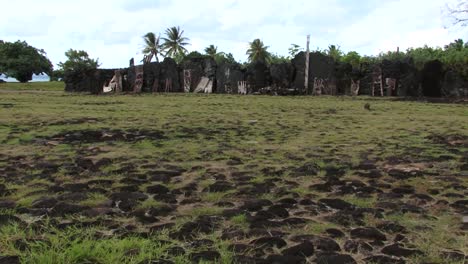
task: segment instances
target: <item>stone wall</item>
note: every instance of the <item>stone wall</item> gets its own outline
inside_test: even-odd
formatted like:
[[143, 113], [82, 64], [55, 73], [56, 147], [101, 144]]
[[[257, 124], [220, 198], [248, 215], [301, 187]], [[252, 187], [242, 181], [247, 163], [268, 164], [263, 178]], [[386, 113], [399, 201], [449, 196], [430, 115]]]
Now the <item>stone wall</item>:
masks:
[[[262, 93], [286, 95], [291, 94], [314, 94], [351, 95], [351, 84], [359, 81], [359, 95], [371, 95], [375, 68], [380, 69], [386, 95], [398, 96], [461, 97], [467, 97], [468, 91], [468, 81], [452, 70], [446, 70], [441, 62], [437, 61], [428, 62], [422, 70], [418, 70], [412, 61], [391, 61], [385, 60], [379, 64], [363, 64], [357, 69], [348, 64], [338, 63], [331, 58], [319, 52], [310, 53], [309, 77], [308, 86], [304, 88], [305, 58], [305, 53], [301, 52], [289, 63], [282, 63], [269, 65], [259, 62], [251, 64], [245, 68], [237, 63], [222, 63], [218, 66], [212, 58], [205, 56], [192, 57], [185, 60], [179, 65], [172, 59], [166, 58], [160, 63], [155, 62], [139, 66], [134, 66], [124, 69], [100, 69], [81, 72], [69, 72], [65, 74], [66, 91], [75, 92], [89, 92], [97, 94], [103, 92], [103, 85], [107, 86], [114, 76], [115, 70], [119, 70], [122, 77], [122, 92], [133, 92], [138, 88], [135, 84], [140, 82], [141, 92], [207, 92], [236, 94], [240, 92], [239, 87], [245, 87], [248, 93]], [[137, 69], [143, 69], [143, 78], [139, 81], [136, 75]], [[395, 89], [387, 89], [388, 82], [392, 84]], [[321, 87], [321, 93], [316, 92], [317, 87]]]

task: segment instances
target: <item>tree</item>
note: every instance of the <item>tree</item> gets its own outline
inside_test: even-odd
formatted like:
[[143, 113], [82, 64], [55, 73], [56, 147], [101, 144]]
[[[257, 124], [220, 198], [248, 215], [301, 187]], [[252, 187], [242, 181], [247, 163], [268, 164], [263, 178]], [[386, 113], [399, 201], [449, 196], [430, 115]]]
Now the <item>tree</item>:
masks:
[[265, 46], [261, 40], [260, 39], [256, 39], [249, 43], [249, 48], [245, 54], [249, 56], [248, 57], [249, 62], [256, 62], [258, 61], [266, 63], [270, 63], [271, 59], [271, 54], [266, 50], [270, 47], [269, 46]]
[[162, 45], [163, 49], [166, 53], [165, 55], [170, 57], [173, 58], [178, 55], [187, 53], [187, 49], [183, 46], [189, 45], [188, 44], [189, 39], [183, 36], [184, 31], [179, 29], [181, 28], [179, 27], [172, 27], [165, 30], [166, 38], [163, 38], [164, 42]]
[[458, 3], [451, 5], [447, 4], [446, 7], [446, 11], [448, 12], [448, 16], [453, 20], [453, 24], [456, 25], [467, 26], [468, 24], [468, 1], [466, 0], [458, 0]]
[[468, 43], [463, 43], [465, 42], [461, 39], [458, 39], [453, 42], [447, 45], [446, 44], [444, 48], [446, 51], [449, 50], [454, 49], [458, 51], [459, 51], [466, 47]]
[[0, 42], [0, 73], [4, 73], [5, 75], [13, 77], [20, 82], [27, 82], [31, 80], [33, 74], [49, 74], [52, 72], [53, 66], [49, 59], [46, 57], [46, 53], [44, 50], [35, 48], [29, 45], [24, 41], [18, 41], [14, 42]]
[[204, 50], [206, 54], [207, 55], [213, 58], [214, 60], [217, 54], [218, 56], [217, 47], [213, 45], [212, 45], [209, 46]]
[[234, 57], [232, 53], [226, 53], [228, 54], [223, 53], [223, 57], [226, 63], [233, 64], [237, 63], [237, 62]]
[[352, 64], [353, 68], [359, 68], [361, 61], [361, 56], [355, 51], [351, 51], [347, 53], [347, 54], [343, 56], [341, 60], [346, 63]]
[[85, 71], [89, 70], [96, 69], [100, 66], [99, 65], [98, 59], [91, 59], [86, 51], [69, 49], [65, 54], [67, 58], [66, 62], [61, 62], [58, 64], [64, 72], [77, 71]]
[[329, 46], [327, 50], [325, 50], [325, 54], [331, 57], [336, 61], [339, 61], [343, 55], [343, 53], [340, 49], [340, 46], [330, 45]]
[[290, 60], [294, 58], [301, 50], [300, 46], [296, 44], [291, 44], [291, 47], [288, 48], [289, 58]]
[[159, 43], [160, 39], [159, 35], [157, 38], [156, 35], [152, 32], [148, 32], [147, 34], [143, 36], [145, 44], [145, 46], [142, 52], [145, 54], [145, 58], [143, 59], [143, 63], [150, 63], [153, 57], [155, 57], [157, 62], [159, 62], [158, 55], [160, 52], [162, 47]]
[[236, 63], [236, 62], [231, 52], [227, 54], [224, 52], [219, 52], [217, 51], [217, 47], [213, 45], [210, 45], [204, 49], [206, 56], [208, 56], [214, 59], [217, 64], [219, 65], [223, 63], [227, 63], [232, 64]]
[[271, 54], [270, 64], [274, 64], [289, 63], [291, 61], [289, 57], [286, 57], [281, 55], [275, 54]]

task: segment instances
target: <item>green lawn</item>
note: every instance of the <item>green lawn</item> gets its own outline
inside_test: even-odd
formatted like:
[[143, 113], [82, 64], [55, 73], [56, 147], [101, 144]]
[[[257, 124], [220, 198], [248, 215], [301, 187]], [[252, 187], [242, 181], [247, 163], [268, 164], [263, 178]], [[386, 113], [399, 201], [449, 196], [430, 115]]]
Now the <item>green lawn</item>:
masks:
[[[461, 226], [461, 216], [466, 208], [468, 180], [468, 107], [464, 104], [441, 104], [401, 101], [394, 98], [306, 96], [289, 97], [188, 94], [94, 95], [63, 92], [63, 82], [21, 84], [17, 83], [0, 84], [0, 236], [0, 256], [19, 256], [22, 263], [143, 263], [163, 259], [172, 263], [209, 262], [208, 250], [219, 263], [243, 263], [238, 255], [261, 259], [281, 253], [283, 249], [296, 245], [295, 235], [306, 234], [328, 237], [327, 228], [339, 228], [346, 236], [334, 239], [340, 248], [339, 253], [348, 254], [360, 264], [369, 256], [382, 255], [382, 248], [391, 244], [397, 234], [404, 235], [403, 247], [420, 250], [419, 254], [402, 257], [407, 263], [463, 263], [463, 259], [449, 258], [444, 252], [452, 249], [468, 255], [468, 234]], [[381, 230], [388, 239], [381, 244], [374, 243], [370, 252], [347, 252], [345, 243], [353, 237], [351, 230], [359, 226], [378, 227], [389, 221], [404, 226], [406, 232]], [[284, 208], [288, 216], [274, 216], [271, 220], [276, 223], [291, 223], [258, 228], [260, 210], [269, 210], [269, 203], [257, 210], [245, 210], [244, 203], [258, 199], [266, 199], [274, 205], [284, 206], [283, 198], [291, 198], [296, 202]], [[357, 208], [373, 208], [347, 224], [337, 221], [341, 209], [320, 206], [322, 198], [339, 198]], [[258, 230], [276, 232], [288, 245], [256, 249], [255, 238], [267, 236]], [[136, 193], [148, 196], [119, 203], [115, 193]], [[319, 262], [323, 253], [314, 239], [315, 253], [303, 261]], [[207, 217], [216, 220], [207, 231], [197, 225]], [[40, 206], [37, 200], [43, 197], [54, 198], [52, 206]], [[231, 244], [245, 244], [249, 250], [243, 253], [235, 252]], [[62, 213], [57, 203], [76, 207]], [[330, 190], [322, 190], [315, 185], [329, 183]], [[171, 224], [165, 229], [153, 228], [162, 224]], [[190, 232], [190, 238], [181, 236], [181, 232]], [[244, 233], [229, 236], [228, 231]], [[176, 254], [176, 245], [184, 250]], [[365, 176], [377, 172], [379, 176]]]

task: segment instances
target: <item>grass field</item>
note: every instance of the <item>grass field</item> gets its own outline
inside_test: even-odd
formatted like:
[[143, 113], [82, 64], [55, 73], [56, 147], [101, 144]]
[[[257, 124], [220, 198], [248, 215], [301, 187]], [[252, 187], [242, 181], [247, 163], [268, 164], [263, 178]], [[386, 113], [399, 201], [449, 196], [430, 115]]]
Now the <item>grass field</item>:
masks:
[[349, 263], [465, 263], [468, 259], [468, 224], [462, 222], [462, 215], [468, 215], [468, 108], [466, 104], [440, 104], [398, 101], [394, 99], [362, 97], [291, 97], [173, 94], [111, 95], [101, 96], [63, 92], [63, 83], [0, 84], [0, 263]]

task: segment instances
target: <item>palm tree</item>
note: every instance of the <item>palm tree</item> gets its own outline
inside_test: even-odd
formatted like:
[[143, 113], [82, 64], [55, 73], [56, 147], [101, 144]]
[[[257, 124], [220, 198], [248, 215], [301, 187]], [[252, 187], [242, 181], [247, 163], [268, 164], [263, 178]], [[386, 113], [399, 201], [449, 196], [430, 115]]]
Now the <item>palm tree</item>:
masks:
[[206, 54], [214, 59], [218, 53], [217, 51], [217, 47], [213, 45], [208, 46], [205, 50], [204, 50]]
[[340, 49], [340, 46], [330, 45], [329, 44], [328, 50], [325, 51], [326, 54], [334, 59], [336, 61], [340, 61], [338, 60], [342, 57], [343, 53]]
[[271, 54], [266, 50], [270, 47], [268, 46], [264, 46], [264, 44], [260, 39], [256, 39], [249, 43], [249, 49], [247, 50], [246, 55], [248, 55], [248, 60], [251, 62], [262, 61], [260, 62], [269, 63], [271, 60]]
[[179, 27], [172, 27], [165, 30], [166, 38], [163, 38], [164, 42], [162, 46], [167, 56], [174, 58], [178, 55], [187, 53], [187, 49], [183, 46], [190, 44], [186, 41], [189, 41], [189, 39], [185, 37], [182, 36], [184, 32], [182, 29], [181, 31]]
[[462, 50], [466, 45], [462, 39], [458, 39], [448, 45], [445, 46], [446, 51], [447, 50], [450, 49], [454, 49], [458, 51]]
[[157, 62], [159, 62], [158, 56], [157, 56], [161, 49], [161, 45], [159, 44], [160, 36], [156, 37], [156, 35], [152, 32], [150, 32], [143, 36], [145, 44], [145, 46], [142, 52], [146, 55], [143, 61], [144, 63], [148, 63], [151, 62], [152, 58], [155, 57]]

